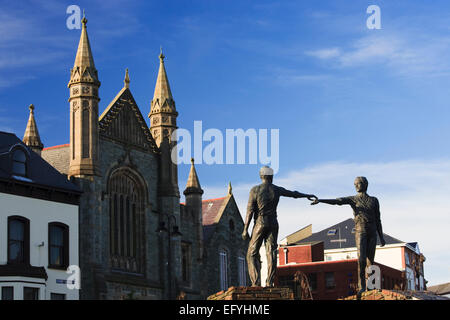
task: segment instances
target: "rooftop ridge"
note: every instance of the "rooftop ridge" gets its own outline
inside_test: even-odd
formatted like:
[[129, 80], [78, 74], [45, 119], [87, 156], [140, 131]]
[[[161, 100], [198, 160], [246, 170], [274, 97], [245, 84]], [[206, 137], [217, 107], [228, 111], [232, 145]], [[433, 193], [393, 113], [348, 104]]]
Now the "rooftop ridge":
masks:
[[50, 146], [50, 147], [43, 148], [43, 150], [48, 150], [58, 148], [70, 146], [70, 144], [66, 143], [68, 144], [63, 144], [54, 146]]
[[201, 201], [203, 202], [214, 201], [218, 200], [222, 200], [227, 198], [227, 196], [223, 196], [225, 197], [216, 198], [212, 199], [207, 199]]

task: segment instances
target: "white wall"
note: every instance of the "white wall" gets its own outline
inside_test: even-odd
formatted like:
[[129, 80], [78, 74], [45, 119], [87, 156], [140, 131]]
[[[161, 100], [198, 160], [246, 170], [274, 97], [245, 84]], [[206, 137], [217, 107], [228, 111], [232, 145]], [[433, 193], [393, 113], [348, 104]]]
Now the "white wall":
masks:
[[333, 261], [351, 259], [355, 259], [357, 258], [357, 254], [356, 247], [355, 249], [347, 250], [342, 249], [338, 250], [328, 250], [324, 251], [324, 260], [327, 261]]
[[[265, 287], [268, 273], [267, 266], [267, 257], [264, 243], [263, 243], [259, 251], [261, 260], [261, 286]], [[279, 259], [277, 259], [277, 267], [279, 263]]]
[[[375, 256], [375, 261], [382, 264], [398, 270], [403, 270], [402, 261], [403, 258], [401, 246], [388, 246], [382, 247], [377, 246]], [[332, 261], [348, 259], [357, 259], [357, 253], [356, 248], [350, 249], [341, 249], [325, 250], [324, 257], [325, 261]]]
[[402, 247], [401, 246], [393, 247], [385, 246], [387, 247], [377, 247], [375, 257], [375, 261], [395, 269], [400, 270], [404, 270], [402, 263], [403, 263]]
[[[79, 298], [79, 290], [69, 290], [65, 284], [61, 283], [57, 283], [57, 280], [67, 280], [69, 275], [64, 270], [48, 269], [48, 222], [60, 222], [69, 226], [69, 265], [79, 265], [78, 255], [79, 251], [78, 246], [78, 206], [36, 199], [8, 194], [0, 193], [0, 264], [7, 264], [7, 220], [8, 216], [17, 215], [22, 216], [30, 220], [30, 264], [33, 266], [41, 266], [46, 268], [48, 278], [45, 290], [45, 299], [50, 299], [50, 293], [55, 293], [66, 294], [66, 299], [70, 300]], [[45, 244], [40, 247], [37, 245], [43, 242]]]

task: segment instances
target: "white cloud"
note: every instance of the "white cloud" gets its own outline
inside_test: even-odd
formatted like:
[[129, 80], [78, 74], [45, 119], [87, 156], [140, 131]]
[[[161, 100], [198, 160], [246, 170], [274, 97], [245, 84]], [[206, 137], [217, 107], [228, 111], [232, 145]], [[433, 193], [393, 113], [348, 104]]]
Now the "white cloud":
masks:
[[340, 56], [341, 56], [341, 51], [339, 48], [335, 47], [333, 48], [328, 48], [312, 51], [307, 51], [306, 54], [320, 59], [327, 59], [334, 58]]
[[[274, 183], [292, 190], [308, 193], [313, 193], [322, 198], [332, 198], [355, 194], [353, 183], [355, 176], [366, 176], [369, 181], [369, 194], [377, 197], [380, 202], [382, 223], [385, 233], [406, 242], [419, 242], [419, 246], [427, 259], [425, 265], [426, 277], [430, 285], [449, 281], [448, 276], [450, 261], [450, 254], [447, 249], [450, 241], [446, 237], [450, 223], [450, 158], [431, 161], [417, 160], [377, 163], [326, 163], [276, 176]], [[312, 207], [306, 199], [281, 198], [278, 211], [280, 229], [279, 239], [311, 223], [315, 232], [354, 216], [349, 206], [332, 206], [321, 204]], [[233, 185], [233, 191], [243, 218], [245, 217], [249, 190], [253, 185], [243, 183]], [[203, 199], [219, 197], [226, 195], [226, 185], [218, 187], [204, 187], [205, 193]]]
[[411, 36], [403, 34], [391, 34], [381, 33], [379, 34], [364, 36], [354, 41], [349, 46], [326, 48], [310, 51], [306, 51], [305, 54], [322, 60], [331, 62], [335, 67], [340, 68], [357, 67], [373, 65], [384, 66], [395, 73], [402, 76], [435, 76], [448, 75], [450, 72], [450, 65], [447, 58], [450, 51], [450, 38], [426, 35], [424, 34]]

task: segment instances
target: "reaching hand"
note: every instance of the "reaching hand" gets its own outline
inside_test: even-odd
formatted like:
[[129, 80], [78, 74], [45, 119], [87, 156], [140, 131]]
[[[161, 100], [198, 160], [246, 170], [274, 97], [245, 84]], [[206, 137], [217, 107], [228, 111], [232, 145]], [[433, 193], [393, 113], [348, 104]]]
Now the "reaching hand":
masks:
[[308, 194], [307, 199], [311, 201], [315, 201], [318, 200], [317, 196], [313, 195], [309, 195]]
[[248, 234], [247, 230], [244, 230], [242, 234], [242, 238], [243, 240], [247, 240], [249, 238], [249, 234]]
[[317, 198], [315, 199], [311, 202], [311, 205], [315, 205], [319, 203], [319, 201]]

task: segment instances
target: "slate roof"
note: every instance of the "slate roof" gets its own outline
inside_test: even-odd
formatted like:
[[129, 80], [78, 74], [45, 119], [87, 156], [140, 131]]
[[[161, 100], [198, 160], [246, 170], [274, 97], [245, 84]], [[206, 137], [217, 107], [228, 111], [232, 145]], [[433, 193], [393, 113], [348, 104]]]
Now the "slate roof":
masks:
[[202, 215], [203, 225], [205, 226], [214, 224], [218, 222], [216, 219], [218, 218], [219, 214], [221, 214], [223, 207], [228, 197], [222, 197], [220, 198], [203, 200], [202, 203]]
[[[296, 244], [300, 244], [313, 242], [318, 241], [324, 241], [324, 250], [346, 248], [352, 248], [356, 247], [355, 235], [352, 231], [355, 226], [354, 221], [352, 218], [346, 220], [315, 233], [308, 237], [296, 242]], [[384, 233], [384, 237], [387, 245], [389, 244], [404, 243], [404, 242]], [[329, 230], [336, 230], [335, 235], [328, 235]], [[377, 245], [381, 245], [379, 239], [377, 239]], [[345, 241], [339, 242], [338, 240], [340, 239]]]
[[[17, 183], [34, 184], [44, 187], [59, 189], [76, 193], [81, 193], [81, 190], [74, 184], [68, 180], [66, 176], [62, 174], [29, 148], [14, 134], [0, 131], [0, 179], [5, 180], [13, 180]], [[29, 158], [27, 162], [28, 168], [28, 172], [27, 177], [13, 176], [11, 170], [11, 152], [15, 145], [19, 145], [28, 151]]]
[[439, 295], [441, 295], [450, 294], [450, 282], [448, 283], [446, 283], [433, 286], [427, 287], [428, 291], [433, 292]]
[[228, 201], [231, 197], [226, 196], [221, 198], [202, 200], [202, 216], [203, 232], [204, 240], [207, 241], [211, 238], [216, 228], [216, 225], [219, 220], [222, 213]]
[[45, 148], [42, 150], [41, 157], [45, 160], [61, 173], [68, 174], [69, 170], [70, 158], [70, 144], [62, 144], [64, 145], [59, 145], [51, 147]]
[[34, 278], [39, 278], [47, 280], [48, 276], [44, 267], [40, 267], [28, 265], [20, 264], [8, 264], [4, 265], [0, 265], [0, 273], [2, 277], [18, 277], [18, 276]]

